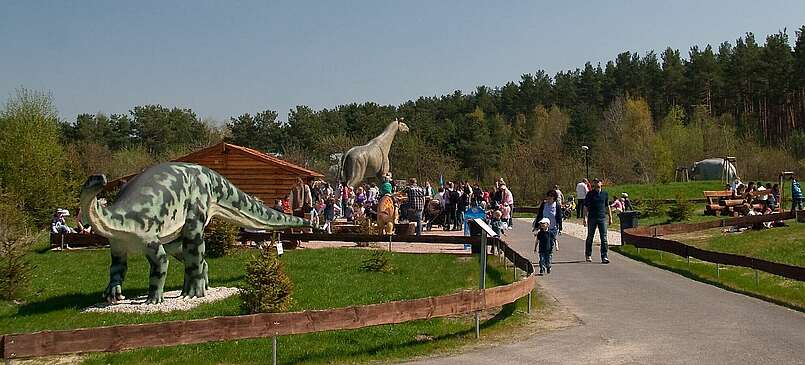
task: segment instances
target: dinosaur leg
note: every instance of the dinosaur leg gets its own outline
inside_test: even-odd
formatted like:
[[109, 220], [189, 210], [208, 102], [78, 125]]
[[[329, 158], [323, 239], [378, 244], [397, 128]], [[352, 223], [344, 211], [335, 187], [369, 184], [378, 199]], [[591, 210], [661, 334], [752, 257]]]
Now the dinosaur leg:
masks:
[[164, 299], [163, 296], [164, 285], [167, 273], [168, 265], [168, 259], [167, 254], [162, 245], [157, 242], [149, 244], [146, 248], [146, 256], [150, 265], [148, 297], [145, 304], [155, 304], [162, 303]]
[[204, 220], [200, 221], [186, 226], [187, 231], [184, 235], [182, 248], [183, 262], [185, 266], [185, 272], [184, 283], [182, 293], [182, 297], [205, 297], [207, 286], [207, 264], [204, 259], [205, 247], [203, 236]]
[[[163, 246], [167, 254], [177, 259], [178, 261], [183, 262], [184, 258], [182, 250], [182, 240], [180, 239], [172, 242]], [[206, 285], [205, 289], [209, 289], [208, 266], [205, 259], [202, 264], [202, 272]]]
[[112, 241], [110, 245], [111, 249], [110, 279], [107, 287], [104, 292], [104, 297], [107, 302], [113, 303], [126, 298], [122, 295], [122, 285], [128, 268], [127, 263], [127, 250], [121, 242]]

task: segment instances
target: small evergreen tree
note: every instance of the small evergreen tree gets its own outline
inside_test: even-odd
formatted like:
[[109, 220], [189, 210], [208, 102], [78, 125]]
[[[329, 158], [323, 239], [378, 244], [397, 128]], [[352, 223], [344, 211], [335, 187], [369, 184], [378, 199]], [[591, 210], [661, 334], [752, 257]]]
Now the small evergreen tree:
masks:
[[670, 221], [674, 222], [678, 222], [685, 221], [689, 220], [692, 214], [695, 206], [681, 195], [677, 195], [675, 203], [670, 206], [668, 210], [668, 214]]
[[249, 313], [265, 313], [286, 311], [293, 303], [292, 297], [293, 285], [290, 279], [284, 271], [282, 263], [271, 249], [260, 250], [259, 255], [252, 258], [247, 264], [246, 282], [241, 288], [242, 308]]
[[210, 257], [223, 257], [230, 253], [237, 240], [239, 229], [236, 225], [217, 219], [213, 219], [205, 229], [204, 238], [206, 249], [206, 255]]
[[393, 268], [387, 251], [380, 250], [376, 250], [371, 253], [370, 257], [363, 261], [361, 266], [363, 270], [373, 272], [391, 272]]

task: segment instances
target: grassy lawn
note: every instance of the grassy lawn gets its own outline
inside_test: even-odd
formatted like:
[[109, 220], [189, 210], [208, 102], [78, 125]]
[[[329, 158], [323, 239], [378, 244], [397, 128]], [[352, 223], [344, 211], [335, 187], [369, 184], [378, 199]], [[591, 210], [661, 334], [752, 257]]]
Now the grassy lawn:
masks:
[[[392, 263], [395, 269], [392, 273], [370, 273], [360, 270], [360, 262], [369, 256], [368, 251], [345, 249], [289, 250], [282, 258], [295, 286], [293, 310], [317, 309], [409, 299], [446, 294], [477, 286], [478, 267], [477, 258], [436, 255], [392, 254]], [[7, 333], [203, 318], [241, 314], [239, 298], [235, 297], [203, 305], [189, 311], [160, 314], [142, 314], [80, 313], [80, 309], [99, 301], [108, 276], [109, 254], [107, 250], [85, 250], [62, 253], [42, 250], [31, 255], [36, 266], [32, 292], [21, 305], [8, 302], [0, 302], [0, 332]], [[279, 359], [283, 363], [365, 362], [371, 360], [405, 358], [460, 346], [475, 336], [471, 317], [456, 317], [352, 330], [281, 337]], [[88, 364], [125, 363], [186, 363], [189, 359], [201, 364], [234, 363], [264, 363], [270, 359], [271, 339], [258, 339], [130, 351], [121, 353], [93, 354], [84, 359]], [[208, 260], [212, 286], [236, 286], [243, 278], [245, 261], [254, 251], [242, 250], [226, 257]], [[526, 320], [525, 305], [523, 300], [503, 308], [485, 323], [487, 336], [522, 323]], [[147, 262], [141, 254], [129, 257], [129, 269], [123, 292], [128, 296], [143, 294], [147, 291]], [[182, 265], [171, 258], [165, 290], [180, 289], [182, 281]], [[502, 285], [512, 280], [511, 271], [506, 276], [498, 266], [493, 265], [488, 273], [488, 285]]]
[[621, 185], [605, 186], [604, 190], [609, 192], [610, 197], [616, 197], [625, 192], [629, 194], [630, 199], [634, 200], [651, 199], [676, 199], [679, 194], [686, 199], [704, 199], [703, 191], [716, 190], [722, 190], [725, 186], [719, 181], [693, 181], [689, 182], [679, 182], [651, 184], [625, 184]]
[[[758, 271], [759, 281], [756, 285], [754, 270], [740, 267], [722, 266], [717, 274], [716, 264], [691, 259], [690, 272], [685, 258], [654, 250], [642, 249], [638, 252], [633, 246], [626, 245], [615, 249], [638, 260], [660, 267], [674, 271], [691, 278], [723, 287], [735, 291], [758, 297], [803, 311], [805, 311], [805, 282], [792, 280]], [[709, 230], [672, 238], [695, 246], [714, 251], [737, 254], [778, 262], [801, 266], [805, 265], [805, 224], [799, 224], [788, 220], [790, 226], [758, 231], [747, 231], [736, 234], [723, 234], [718, 230]]]

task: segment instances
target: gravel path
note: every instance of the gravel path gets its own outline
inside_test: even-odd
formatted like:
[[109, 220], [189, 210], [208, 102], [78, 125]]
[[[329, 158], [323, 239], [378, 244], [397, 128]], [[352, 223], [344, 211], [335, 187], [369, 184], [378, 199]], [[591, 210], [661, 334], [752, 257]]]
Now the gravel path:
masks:
[[134, 298], [127, 298], [114, 304], [110, 304], [105, 302], [83, 309], [82, 312], [108, 313], [146, 313], [180, 311], [184, 311], [192, 309], [202, 304], [221, 300], [237, 294], [238, 288], [220, 287], [207, 289], [205, 297], [198, 298], [182, 299], [180, 290], [171, 291], [164, 293], [164, 302], [159, 304], [146, 304], [144, 303], [147, 298], [145, 295]]

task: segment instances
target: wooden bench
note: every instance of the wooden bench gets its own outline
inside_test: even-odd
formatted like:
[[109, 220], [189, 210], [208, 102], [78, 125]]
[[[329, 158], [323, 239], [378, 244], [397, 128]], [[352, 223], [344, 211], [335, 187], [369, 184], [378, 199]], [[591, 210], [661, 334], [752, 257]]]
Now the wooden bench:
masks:
[[109, 245], [108, 240], [104, 237], [93, 234], [65, 233], [58, 234], [50, 233], [50, 244], [51, 248], [82, 247], [104, 247]]
[[[728, 199], [732, 197], [732, 191], [704, 191], [703, 193], [707, 201], [705, 209], [705, 214], [720, 215], [722, 211], [728, 212], [732, 212], [732, 207], [739, 204], [730, 205], [728, 204], [722, 205], [720, 201], [722, 199]], [[738, 201], [742, 202], [742, 200], [738, 200]]]

